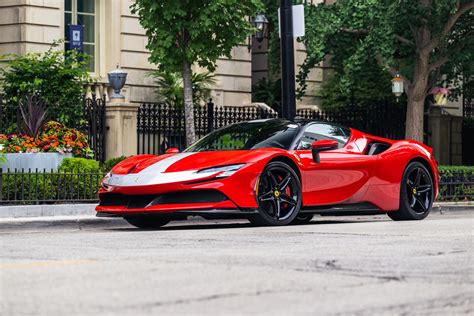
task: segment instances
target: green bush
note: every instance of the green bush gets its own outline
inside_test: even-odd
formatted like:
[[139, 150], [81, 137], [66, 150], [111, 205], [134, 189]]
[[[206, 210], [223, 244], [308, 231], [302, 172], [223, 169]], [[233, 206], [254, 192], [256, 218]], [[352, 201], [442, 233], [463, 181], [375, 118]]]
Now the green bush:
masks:
[[65, 158], [62, 162], [58, 170], [58, 176], [54, 178], [53, 185], [65, 189], [65, 196], [69, 199], [95, 199], [97, 195], [97, 192], [100, 186], [100, 182], [103, 176], [103, 173], [98, 162], [94, 160], [82, 158]]
[[[85, 91], [85, 85], [91, 81], [87, 65], [90, 59], [88, 55], [72, 50], [64, 52], [57, 49], [58, 43], [55, 43], [49, 50], [43, 53], [36, 53], [30, 52], [23, 55], [10, 55], [0, 56], [0, 61], [6, 62], [6, 67], [0, 69], [0, 77], [3, 77], [3, 96], [7, 103], [15, 105], [19, 98], [24, 98], [33, 92], [39, 94], [45, 103], [47, 110], [46, 115], [47, 119], [56, 120], [68, 126], [77, 126], [81, 124], [84, 109], [83, 98]], [[13, 132], [17, 121], [8, 123], [4, 132]], [[9, 111], [16, 111], [16, 107], [10, 107]], [[5, 113], [6, 117], [17, 117], [13, 115]]]
[[107, 173], [116, 165], [127, 158], [129, 158], [125, 156], [122, 156], [118, 157], [106, 160], [102, 166], [102, 169], [104, 173]]
[[439, 195], [438, 200], [474, 200], [474, 166], [439, 166], [438, 168], [440, 179]]
[[55, 199], [57, 196], [57, 191], [50, 176], [40, 173], [12, 173], [2, 173], [0, 177], [1, 196], [1, 200], [24, 200], [27, 205], [29, 201], [42, 201]]
[[67, 172], [90, 173], [97, 173], [102, 172], [98, 161], [82, 158], [64, 158], [59, 168], [59, 172]]

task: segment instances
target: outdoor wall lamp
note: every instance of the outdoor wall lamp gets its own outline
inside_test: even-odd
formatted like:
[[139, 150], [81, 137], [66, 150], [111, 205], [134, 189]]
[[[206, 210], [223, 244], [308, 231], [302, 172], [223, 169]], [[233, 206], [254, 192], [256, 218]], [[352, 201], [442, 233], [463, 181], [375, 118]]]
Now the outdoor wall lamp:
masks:
[[392, 92], [397, 98], [401, 96], [403, 94], [404, 90], [404, 85], [403, 80], [398, 73], [392, 80]]
[[257, 42], [261, 43], [265, 37], [269, 21], [268, 20], [265, 15], [261, 14], [258, 14], [252, 22], [253, 27], [256, 29], [255, 35], [254, 35]]
[[[264, 39], [267, 33], [268, 26], [269, 22], [268, 20], [264, 14], [258, 14], [254, 19], [250, 19], [251, 24], [256, 30], [253, 36], [257, 41], [259, 43], [261, 43]], [[248, 40], [248, 49], [250, 53], [252, 46], [251, 42], [253, 37], [249, 37]]]
[[117, 99], [124, 99], [125, 97], [119, 93], [125, 84], [127, 76], [127, 73], [121, 69], [120, 69], [118, 63], [115, 70], [108, 72], [108, 77], [109, 83], [112, 88], [114, 91], [112, 98]]

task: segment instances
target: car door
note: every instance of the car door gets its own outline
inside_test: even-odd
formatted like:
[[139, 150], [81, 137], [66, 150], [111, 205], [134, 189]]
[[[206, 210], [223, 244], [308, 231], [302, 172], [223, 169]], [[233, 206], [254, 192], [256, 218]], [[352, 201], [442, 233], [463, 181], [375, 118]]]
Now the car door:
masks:
[[[348, 150], [355, 146], [354, 141], [350, 134], [350, 130], [339, 126], [327, 123], [313, 123], [307, 125], [296, 145], [296, 153], [300, 161], [301, 165], [303, 200], [303, 206], [312, 206], [345, 203], [357, 203], [367, 190], [374, 167], [375, 156], [368, 156], [358, 151]], [[320, 153], [320, 162], [316, 164], [313, 160], [311, 148], [312, 142], [325, 139], [336, 140], [339, 144], [339, 148], [334, 150], [326, 151]]]

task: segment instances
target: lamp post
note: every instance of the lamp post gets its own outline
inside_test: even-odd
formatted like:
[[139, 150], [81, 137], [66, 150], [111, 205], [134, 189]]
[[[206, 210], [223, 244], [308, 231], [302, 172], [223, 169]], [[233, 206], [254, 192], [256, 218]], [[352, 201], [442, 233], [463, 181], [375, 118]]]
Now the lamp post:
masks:
[[290, 119], [294, 118], [296, 114], [295, 79], [294, 52], [293, 22], [292, 5], [292, 0], [281, 0], [280, 13], [281, 35], [281, 65], [282, 93], [282, 117]]
[[113, 70], [108, 73], [108, 78], [110, 86], [113, 88], [114, 92], [113, 97], [112, 95], [111, 99], [118, 99], [118, 101], [124, 100], [125, 98], [124, 96], [120, 94], [121, 89], [122, 89], [125, 84], [127, 76], [127, 73], [121, 69], [120, 69], [118, 64], [117, 63], [116, 69]]

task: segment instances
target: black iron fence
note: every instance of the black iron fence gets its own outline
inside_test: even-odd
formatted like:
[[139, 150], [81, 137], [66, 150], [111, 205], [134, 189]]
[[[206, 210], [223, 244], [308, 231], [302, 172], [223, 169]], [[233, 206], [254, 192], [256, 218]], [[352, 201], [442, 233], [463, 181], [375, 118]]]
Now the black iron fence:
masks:
[[452, 171], [448, 174], [441, 173], [440, 180], [439, 196], [439, 200], [474, 200], [474, 173], [467, 173], [463, 171]]
[[[148, 153], [153, 154], [162, 154], [168, 148], [176, 147], [182, 150], [185, 148], [185, 130], [184, 109], [166, 104], [154, 103], [145, 103], [140, 106], [137, 119], [138, 145], [137, 152], [140, 154]], [[262, 118], [277, 117], [277, 113], [270, 110], [266, 110], [253, 107], [223, 107], [217, 106], [211, 101], [205, 106], [196, 106], [194, 110], [194, 114], [196, 137], [200, 138], [215, 129], [239, 122]]]
[[59, 172], [43, 170], [40, 173], [38, 169], [34, 170], [11, 170], [3, 171], [0, 168], [0, 205], [5, 204], [37, 204], [60, 203], [85, 202], [96, 202], [98, 198], [97, 193], [100, 183], [105, 173], [97, 172]]
[[94, 159], [102, 163], [105, 162], [105, 119], [106, 101], [105, 96], [98, 98], [94, 95], [92, 95], [92, 98], [87, 98], [85, 101], [85, 120], [86, 124], [82, 127], [82, 131], [88, 136], [88, 140], [90, 148], [94, 151]]
[[[330, 111], [315, 111], [311, 109], [301, 109], [297, 110], [297, 116], [308, 119], [332, 122], [351, 127], [380, 136], [395, 139], [404, 139], [406, 107], [390, 104], [382, 104], [373, 106], [361, 107], [351, 106]], [[139, 107], [137, 128], [138, 134], [138, 153], [162, 154], [168, 148], [175, 147], [181, 150], [185, 148], [185, 135], [184, 112], [183, 108], [179, 108], [165, 104], [153, 103], [144, 103]], [[194, 112], [196, 136], [200, 138], [215, 129], [235, 123], [249, 120], [278, 117], [278, 112], [252, 107], [223, 107], [214, 105], [211, 100], [205, 107], [196, 106]]]
[[9, 133], [16, 132], [20, 123], [20, 109], [16, 103], [12, 103], [5, 100], [0, 94], [0, 133]]
[[[8, 170], [4, 173], [0, 168], [0, 205], [50, 204], [61, 203], [87, 202], [96, 203], [98, 202], [97, 192], [100, 186], [100, 182], [105, 173], [101, 172], [60, 172], [48, 171], [38, 172], [38, 170]], [[474, 174], [468, 174], [460, 172], [452, 172], [448, 174], [441, 173], [440, 186], [439, 191], [440, 195], [438, 199], [442, 201], [455, 200], [474, 200]]]

